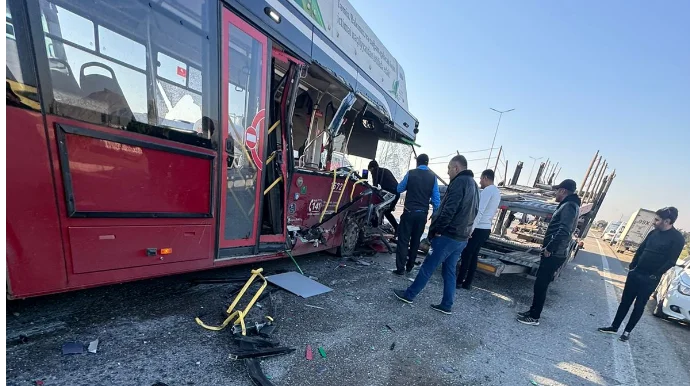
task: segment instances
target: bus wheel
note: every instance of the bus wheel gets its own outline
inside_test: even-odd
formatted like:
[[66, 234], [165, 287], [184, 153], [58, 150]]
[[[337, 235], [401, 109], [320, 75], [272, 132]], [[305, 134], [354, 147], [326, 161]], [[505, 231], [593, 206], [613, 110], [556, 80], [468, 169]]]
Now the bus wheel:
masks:
[[357, 246], [359, 239], [360, 233], [360, 229], [359, 225], [356, 221], [349, 217], [345, 219], [342, 239], [341, 243], [337, 248], [336, 255], [340, 257], [351, 256], [354, 252]]

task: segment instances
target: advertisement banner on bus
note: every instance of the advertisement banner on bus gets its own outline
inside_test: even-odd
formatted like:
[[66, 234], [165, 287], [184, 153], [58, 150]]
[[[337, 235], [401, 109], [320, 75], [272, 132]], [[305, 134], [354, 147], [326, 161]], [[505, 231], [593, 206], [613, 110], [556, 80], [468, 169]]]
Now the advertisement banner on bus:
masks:
[[338, 47], [383, 89], [402, 106], [408, 110], [405, 76], [402, 68], [353, 7], [347, 0], [292, 0], [299, 11], [306, 16]]

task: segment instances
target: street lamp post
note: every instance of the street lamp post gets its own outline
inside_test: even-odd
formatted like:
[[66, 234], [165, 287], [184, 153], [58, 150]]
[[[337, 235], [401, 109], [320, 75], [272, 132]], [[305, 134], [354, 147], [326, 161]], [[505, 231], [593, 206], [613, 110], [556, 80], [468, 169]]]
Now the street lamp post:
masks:
[[529, 182], [531, 178], [533, 171], [537, 161], [541, 159], [543, 159], [543, 157], [536, 158], [531, 156], [528, 157], [533, 160], [533, 165], [531, 169], [530, 175], [529, 175], [527, 183], [527, 186], [529, 186]]
[[488, 169], [492, 153], [492, 151], [494, 147], [495, 141], [500, 124], [503, 112], [504, 113], [510, 112], [516, 109], [511, 109], [503, 111], [500, 111], [493, 108], [489, 108], [492, 110], [498, 113], [499, 113], [499, 119], [496, 127], [495, 132], [491, 146], [489, 157], [487, 161], [486, 169]]

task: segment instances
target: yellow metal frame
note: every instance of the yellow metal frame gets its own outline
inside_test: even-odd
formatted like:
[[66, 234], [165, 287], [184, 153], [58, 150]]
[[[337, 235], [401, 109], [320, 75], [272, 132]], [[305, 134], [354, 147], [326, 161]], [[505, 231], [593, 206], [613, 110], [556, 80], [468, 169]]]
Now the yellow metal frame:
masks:
[[367, 179], [361, 179], [359, 180], [353, 184], [351, 193], [350, 197], [350, 201], [352, 201], [354, 197], [354, 193], [355, 191], [356, 185], [364, 183], [368, 181]]
[[335, 212], [337, 212], [343, 195], [347, 187], [348, 182], [353, 171], [350, 171], [347, 175], [345, 182], [341, 190], [337, 203], [336, 202]]
[[331, 200], [337, 179], [337, 172], [335, 169], [333, 172], [333, 180], [329, 194], [326, 204], [325, 203], [324, 208], [320, 217], [319, 222], [323, 221], [326, 212]]
[[[242, 335], [246, 336], [245, 318], [249, 311], [256, 302], [261, 294], [267, 286], [268, 282], [262, 274], [263, 270], [262, 267], [251, 271], [252, 275], [248, 280], [229, 307], [226, 312], [229, 316], [225, 320], [220, 326], [211, 326], [207, 325], [200, 320], [200, 318], [195, 318], [197, 324], [206, 329], [214, 331], [219, 331], [224, 329], [232, 322], [233, 325], [240, 325], [242, 330]], [[235, 310], [235, 308], [249, 287], [257, 277], [264, 281], [251, 300], [243, 310]]]

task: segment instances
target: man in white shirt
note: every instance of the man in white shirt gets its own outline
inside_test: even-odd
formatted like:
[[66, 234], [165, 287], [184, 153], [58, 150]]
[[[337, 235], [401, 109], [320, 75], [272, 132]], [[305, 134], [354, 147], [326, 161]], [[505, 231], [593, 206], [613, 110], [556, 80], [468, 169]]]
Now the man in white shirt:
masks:
[[477, 267], [478, 257], [480, 249], [490, 236], [492, 225], [492, 220], [500, 204], [500, 191], [494, 184], [494, 170], [488, 169], [482, 172], [480, 180], [480, 186], [482, 189], [480, 196], [479, 209], [474, 221], [471, 236], [466, 247], [461, 254], [461, 261], [457, 271], [456, 288], [471, 289], [471, 284]]

